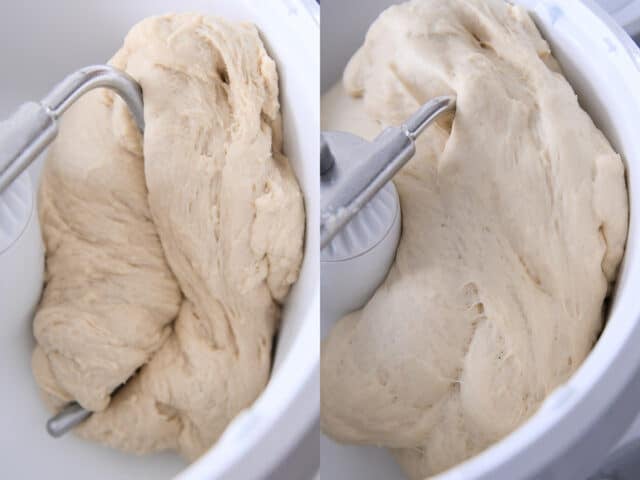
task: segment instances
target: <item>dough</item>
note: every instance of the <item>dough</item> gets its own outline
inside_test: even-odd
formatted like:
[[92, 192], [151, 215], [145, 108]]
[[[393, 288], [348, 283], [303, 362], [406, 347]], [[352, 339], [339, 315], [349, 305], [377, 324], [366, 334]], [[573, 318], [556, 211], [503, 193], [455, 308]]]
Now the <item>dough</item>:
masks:
[[383, 125], [399, 124], [428, 99], [441, 94], [457, 95], [457, 110], [452, 124], [442, 120], [419, 139], [416, 155], [395, 179], [403, 215], [403, 231], [395, 262], [386, 279], [366, 306], [338, 321], [323, 344], [321, 367], [322, 429], [338, 441], [390, 447], [409, 477], [417, 479], [440, 472], [471, 456], [508, 434], [530, 417], [553, 389], [567, 380], [588, 354], [603, 327], [603, 304], [623, 253], [627, 228], [628, 207], [623, 163], [583, 109], [526, 11], [499, 0], [416, 0], [386, 9], [372, 25], [364, 43], [349, 62], [340, 85], [323, 99], [323, 128], [348, 130], [371, 138]]
[[[46, 288], [33, 325], [38, 345], [33, 356], [34, 375], [53, 411], [74, 400], [95, 413], [76, 432], [86, 438], [137, 454], [173, 448], [193, 460], [217, 439], [231, 419], [254, 401], [268, 382], [271, 360], [272, 338], [278, 325], [280, 306], [298, 273], [302, 255], [304, 213], [301, 193], [287, 159], [283, 155], [276, 66], [265, 50], [254, 25], [189, 14], [148, 18], [134, 27], [110, 63], [125, 70], [142, 84], [146, 129], [143, 140], [121, 99], [107, 90], [96, 90], [81, 98], [63, 117], [60, 133], [49, 154], [40, 191], [40, 217], [46, 248]], [[112, 390], [127, 382], [114, 396]]]

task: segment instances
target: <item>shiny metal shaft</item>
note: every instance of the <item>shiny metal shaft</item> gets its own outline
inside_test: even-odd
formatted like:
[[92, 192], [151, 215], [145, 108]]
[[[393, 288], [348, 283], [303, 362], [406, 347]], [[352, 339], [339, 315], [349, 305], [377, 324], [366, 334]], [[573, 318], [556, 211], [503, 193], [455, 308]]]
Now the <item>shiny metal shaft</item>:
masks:
[[91, 416], [92, 412], [85, 409], [75, 402], [72, 402], [56, 415], [49, 420], [46, 425], [47, 431], [53, 437], [57, 438], [63, 435], [84, 421]]
[[418, 109], [402, 126], [387, 128], [375, 139], [370, 143], [354, 148], [352, 154], [355, 166], [338, 172], [330, 144], [323, 140], [320, 159], [321, 169], [321, 248], [327, 245], [342, 227], [347, 224], [352, 217], [402, 168], [415, 153], [415, 140], [440, 114], [455, 109], [455, 96], [441, 96], [430, 100]]

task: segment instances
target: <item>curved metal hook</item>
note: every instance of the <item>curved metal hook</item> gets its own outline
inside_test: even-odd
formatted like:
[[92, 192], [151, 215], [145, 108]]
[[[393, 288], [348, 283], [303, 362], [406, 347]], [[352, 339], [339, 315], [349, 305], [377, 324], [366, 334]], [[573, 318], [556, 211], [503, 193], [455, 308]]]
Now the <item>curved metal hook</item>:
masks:
[[55, 138], [58, 131], [57, 120], [78, 98], [93, 89], [101, 87], [108, 88], [114, 91], [126, 102], [139, 129], [144, 133], [144, 117], [142, 93], [140, 85], [126, 73], [108, 65], [97, 65], [86, 67], [71, 74], [58, 84], [40, 103], [30, 102], [23, 104], [11, 117], [0, 123], [0, 193], [20, 175]]

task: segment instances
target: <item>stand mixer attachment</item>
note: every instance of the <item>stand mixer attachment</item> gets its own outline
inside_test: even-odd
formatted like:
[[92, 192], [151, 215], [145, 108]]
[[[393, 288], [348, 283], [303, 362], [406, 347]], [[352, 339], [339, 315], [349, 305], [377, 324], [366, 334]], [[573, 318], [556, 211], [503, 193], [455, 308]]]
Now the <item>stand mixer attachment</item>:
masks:
[[322, 336], [326, 333], [331, 323], [345, 314], [362, 307], [384, 279], [393, 261], [400, 237], [401, 212], [397, 193], [391, 179], [415, 154], [415, 140], [437, 117], [455, 109], [455, 96], [442, 96], [431, 99], [423, 105], [400, 127], [390, 127], [384, 130], [371, 142], [346, 132], [322, 132], [320, 168], [321, 172], [321, 299]]
[[126, 73], [106, 65], [97, 65], [83, 68], [69, 75], [52, 90], [40, 103], [28, 102], [24, 104], [8, 119], [0, 123], [0, 193], [20, 174], [24, 171], [55, 138], [58, 132], [57, 122], [61, 115], [81, 96], [93, 89], [103, 87], [112, 89], [126, 102], [138, 127], [144, 132], [144, 120], [141, 88], [136, 81]]
[[[3, 193], [55, 138], [58, 132], [58, 121], [61, 115], [81, 96], [93, 89], [101, 87], [112, 89], [126, 102], [139, 129], [144, 133], [144, 118], [142, 92], [140, 85], [126, 73], [107, 65], [86, 66], [68, 76], [61, 82], [40, 102], [29, 102], [21, 105], [11, 117], [0, 123], [0, 200]], [[47, 431], [54, 437], [59, 437], [87, 419], [92, 413], [74, 401], [47, 422]]]

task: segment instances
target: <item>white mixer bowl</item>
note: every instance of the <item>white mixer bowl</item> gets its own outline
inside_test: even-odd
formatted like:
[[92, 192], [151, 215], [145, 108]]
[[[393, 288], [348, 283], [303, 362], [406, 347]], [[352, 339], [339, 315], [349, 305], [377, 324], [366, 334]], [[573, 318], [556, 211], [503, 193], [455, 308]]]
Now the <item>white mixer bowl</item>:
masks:
[[[437, 477], [442, 480], [497, 479], [583, 479], [594, 471], [640, 411], [640, 304], [636, 290], [640, 282], [640, 258], [636, 246], [640, 216], [640, 134], [640, 51], [626, 34], [594, 2], [569, 0], [514, 0], [530, 11], [579, 97], [580, 102], [623, 157], [626, 165], [630, 199], [630, 226], [626, 252], [606, 327], [592, 352], [568, 383], [555, 391], [532, 418], [516, 431], [484, 452]], [[364, 2], [328, 0], [322, 6], [321, 46], [322, 88], [324, 92], [338, 80], [349, 58], [362, 42], [367, 28], [385, 7], [401, 1], [379, 0]], [[321, 441], [321, 474], [322, 478], [364, 480], [389, 480], [405, 478], [386, 450], [373, 447], [341, 446], [324, 436]]]
[[[59, 0], [55, 2], [26, 0], [19, 2], [3, 2], [0, 6], [0, 58], [3, 64], [0, 94], [0, 118], [5, 117], [24, 101], [40, 99], [56, 83], [69, 73], [85, 65], [103, 63], [119, 48], [126, 33], [133, 24], [147, 16], [175, 11], [193, 11], [253, 22], [258, 25], [267, 48], [276, 61], [279, 69], [286, 152], [289, 157], [304, 193], [307, 215], [305, 257], [299, 279], [291, 292], [283, 316], [271, 379], [267, 387], [251, 408], [237, 416], [216, 445], [190, 466], [173, 453], [136, 457], [81, 440], [72, 435], [56, 440], [47, 435], [44, 425], [49, 415], [39, 398], [30, 370], [30, 356], [33, 344], [29, 314], [24, 311], [21, 319], [12, 307], [15, 297], [0, 296], [3, 331], [0, 335], [0, 412], [0, 457], [2, 478], [93, 479], [170, 478], [179, 473], [181, 479], [226, 478], [256, 479], [268, 474], [293, 448], [307, 430], [313, 426], [319, 416], [318, 373], [319, 343], [319, 249], [317, 160], [319, 119], [318, 105], [319, 75], [319, 34], [317, 5], [309, 0], [283, 0], [264, 2], [245, 0], [141, 0], [114, 3], [97, 0]], [[12, 273], [6, 265], [29, 267], [38, 254], [36, 243], [6, 251], [15, 256], [0, 263], [0, 293], [32, 291], [35, 283], [17, 269]], [[33, 165], [32, 174], [36, 179], [39, 165]]]

